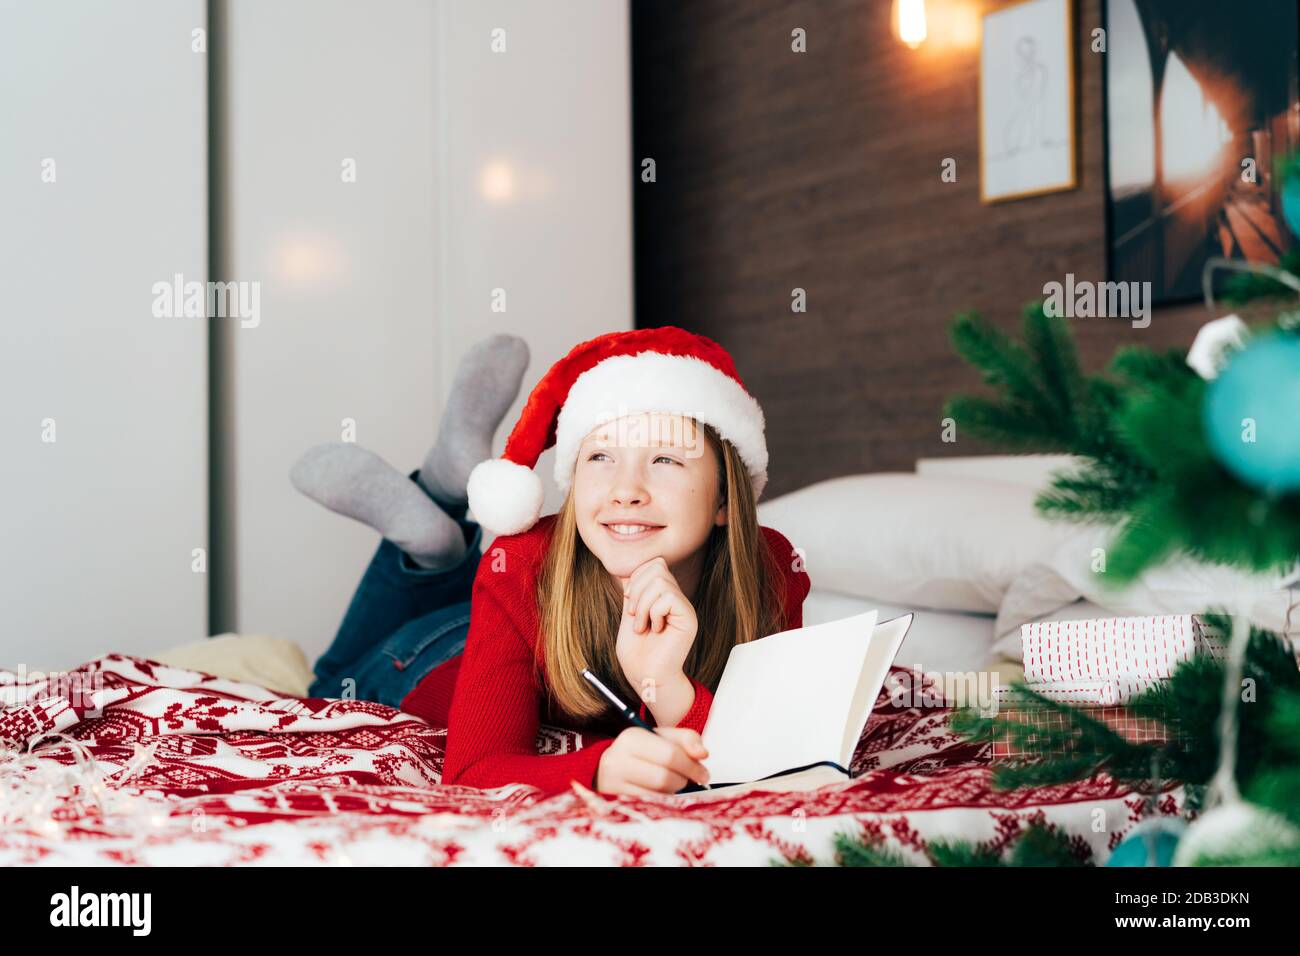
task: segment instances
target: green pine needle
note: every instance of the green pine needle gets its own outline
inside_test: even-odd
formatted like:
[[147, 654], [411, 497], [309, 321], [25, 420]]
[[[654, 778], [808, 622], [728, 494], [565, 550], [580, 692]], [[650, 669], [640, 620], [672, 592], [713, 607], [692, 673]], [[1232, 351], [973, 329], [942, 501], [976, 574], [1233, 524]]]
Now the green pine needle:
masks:
[[1206, 384], [1186, 363], [1186, 352], [1175, 349], [1159, 353], [1138, 346], [1119, 349], [1104, 375], [1084, 376], [1065, 319], [1047, 317], [1041, 303], [1031, 303], [1022, 314], [1022, 346], [974, 313], [957, 315], [949, 331], [955, 347], [996, 390], [995, 396], [952, 396], [943, 413], [956, 421], [959, 433], [990, 440], [1016, 452], [1063, 453], [1078, 457], [1081, 464], [1056, 475], [1035, 503], [1046, 516], [1080, 522], [1105, 522], [1117, 532], [1109, 550], [1105, 583], [1122, 587], [1159, 562], [1178, 555], [1257, 572], [1276, 572], [1300, 560], [1300, 492], [1272, 498], [1242, 484], [1219, 463], [1205, 438], [1202, 413]]
[[[1089, 714], [1086, 708], [1049, 699], [1015, 683], [1024, 700], [990, 718], [972, 707], [955, 710], [949, 720], [952, 730], [971, 742], [986, 744], [1005, 737], [1016, 752], [1040, 755], [994, 763], [993, 784], [1001, 789], [1063, 783], [1083, 779], [1103, 770], [1134, 789], [1148, 790], [1154, 765], [1164, 780], [1172, 779], [1198, 786], [1208, 783], [1218, 766], [1218, 725], [1224, 681], [1224, 663], [1208, 655], [1198, 655], [1180, 665], [1169, 679], [1136, 696], [1124, 706], [1134, 717], [1150, 719], [1165, 726], [1167, 742], [1132, 743]], [[1237, 777], [1243, 792], [1254, 802], [1284, 814], [1300, 814], [1300, 674], [1289, 642], [1270, 632], [1252, 628], [1243, 673], [1254, 699], [1238, 705]], [[1228, 633], [1231, 622], [1219, 614], [1205, 614], [1206, 622]]]
[[[1089, 866], [1078, 858], [1066, 833], [1035, 819], [1027, 825], [1002, 853], [989, 844], [958, 840], [939, 839], [924, 843], [923, 851], [933, 866], [940, 867], [1059, 866]], [[833, 838], [834, 865], [850, 867], [904, 867], [913, 866], [898, 851], [870, 838], [840, 833]], [[773, 860], [773, 866], [810, 865], [806, 863]]]

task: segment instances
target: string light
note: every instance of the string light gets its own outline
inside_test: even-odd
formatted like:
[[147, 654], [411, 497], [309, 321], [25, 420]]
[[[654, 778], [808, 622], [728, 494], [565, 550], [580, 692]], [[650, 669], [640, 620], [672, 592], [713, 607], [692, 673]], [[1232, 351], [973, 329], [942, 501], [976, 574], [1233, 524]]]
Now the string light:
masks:
[[[77, 823], [90, 816], [101, 821], [124, 820], [147, 823], [155, 829], [165, 826], [171, 817], [160, 805], [160, 799], [130, 790], [122, 786], [153, 763], [160, 742], [132, 745], [132, 755], [121, 768], [98, 762], [84, 743], [62, 733], [43, 736], [42, 745], [26, 751], [7, 746], [0, 747], [0, 825], [60, 839], [64, 836], [64, 823]], [[53, 758], [66, 752], [74, 762], [70, 767]]]

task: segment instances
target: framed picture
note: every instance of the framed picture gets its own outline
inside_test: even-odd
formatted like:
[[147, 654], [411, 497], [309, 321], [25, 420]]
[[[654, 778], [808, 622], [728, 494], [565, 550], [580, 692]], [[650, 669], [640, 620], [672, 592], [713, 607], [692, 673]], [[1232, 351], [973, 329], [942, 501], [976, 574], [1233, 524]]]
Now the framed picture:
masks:
[[979, 97], [981, 200], [988, 203], [1074, 188], [1077, 184], [1075, 128], [1074, 52], [1072, 0], [1022, 0], [984, 14], [981, 45]]
[[1296, 0], [1257, 0], [1246, 17], [1241, 7], [1210, 0], [1107, 0], [1103, 6], [1106, 44], [1104, 79], [1108, 268], [1110, 281], [1149, 282], [1154, 305], [1200, 298], [1205, 263], [1215, 257], [1275, 265], [1297, 240], [1283, 219], [1274, 159], [1300, 149], [1300, 100], [1297, 93], [1298, 18]]

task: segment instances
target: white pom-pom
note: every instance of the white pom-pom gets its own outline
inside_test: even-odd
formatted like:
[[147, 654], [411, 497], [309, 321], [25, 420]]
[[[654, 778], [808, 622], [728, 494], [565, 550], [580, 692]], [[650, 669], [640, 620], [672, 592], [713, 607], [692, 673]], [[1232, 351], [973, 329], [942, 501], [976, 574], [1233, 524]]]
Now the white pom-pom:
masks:
[[490, 459], [481, 462], [472, 469], [467, 484], [468, 504], [475, 520], [486, 529], [498, 535], [515, 534], [530, 529], [540, 516], [544, 498], [544, 488], [540, 477], [535, 470], [505, 459]]
[[1300, 833], [1287, 819], [1268, 809], [1240, 801], [1233, 801], [1210, 809], [1193, 822], [1179, 843], [1172, 862], [1175, 867], [1206, 865], [1231, 865], [1232, 858], [1255, 855], [1277, 848], [1292, 848], [1300, 846]]
[[1210, 321], [1199, 330], [1187, 354], [1186, 363], [1205, 380], [1212, 380], [1217, 376], [1233, 352], [1241, 350], [1250, 338], [1250, 330], [1238, 316], [1234, 314]]

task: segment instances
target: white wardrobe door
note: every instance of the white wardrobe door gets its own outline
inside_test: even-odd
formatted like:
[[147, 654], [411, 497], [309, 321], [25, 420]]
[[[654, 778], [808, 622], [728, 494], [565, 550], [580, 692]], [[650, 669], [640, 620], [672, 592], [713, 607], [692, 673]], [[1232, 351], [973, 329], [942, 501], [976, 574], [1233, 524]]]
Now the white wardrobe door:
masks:
[[[527, 339], [533, 357], [521, 393], [498, 433], [495, 450], [499, 455], [531, 389], [552, 364], [580, 342], [606, 332], [633, 328], [631, 188], [638, 171], [631, 155], [630, 46], [628, 4], [614, 0], [565, 0], [561, 16], [554, 5], [523, 0], [440, 1], [439, 6], [440, 158], [439, 194], [441, 249], [439, 300], [442, 381], [448, 386], [461, 355], [482, 335], [507, 331]], [[538, 466], [546, 491], [544, 512], [556, 511], [562, 502], [552, 478], [554, 451], [546, 451]], [[508, 307], [502, 313], [492, 310], [495, 290], [501, 289]]]
[[[575, 0], [558, 16], [553, 5], [525, 0], [380, 0], [360, 6], [352, 0], [233, 0], [227, 6], [230, 49], [228, 234], [230, 278], [262, 280], [261, 323], [255, 328], [222, 327], [233, 359], [230, 369], [232, 487], [220, 503], [235, 539], [234, 629], [295, 639], [313, 661], [326, 647], [379, 540], [371, 529], [329, 513], [294, 491], [287, 476], [293, 462], [309, 445], [344, 439], [344, 419], [355, 423], [354, 440], [408, 473], [434, 441], [442, 403], [459, 359], [475, 341], [502, 330], [525, 336], [534, 353], [525, 391], [572, 346], [601, 332], [631, 327], [631, 186], [628, 12], [618, 0]], [[497, 435], [498, 450], [523, 404], [525, 390]], [[539, 468], [548, 477], [550, 452]]]
[[233, 541], [233, 614], [223, 614], [223, 627], [295, 640], [312, 660], [324, 650], [380, 537], [371, 529], [328, 512], [296, 491], [288, 480], [292, 464], [309, 446], [351, 438], [407, 472], [417, 466], [434, 435], [436, 380], [434, 294], [433, 7], [425, 0], [389, 0], [361, 5], [352, 0], [230, 0], [224, 28], [228, 39], [225, 228], [227, 278], [261, 282], [260, 321], [255, 327], [224, 326], [229, 419], [227, 488], [218, 505]]
[[205, 319], [154, 315], [154, 283], [174, 279], [206, 281], [206, 55], [193, 49], [194, 31], [206, 22], [202, 0], [138, 0], [130, 4], [2, 1], [0, 5], [0, 294], [5, 312], [0, 329], [0, 612], [0, 666], [48, 669], [74, 666], [109, 650], [146, 655], [169, 645], [206, 636], [207, 578], [194, 564], [193, 549], [207, 547], [207, 329]]

